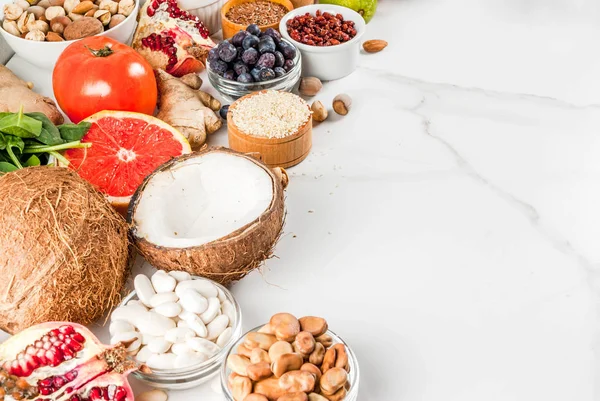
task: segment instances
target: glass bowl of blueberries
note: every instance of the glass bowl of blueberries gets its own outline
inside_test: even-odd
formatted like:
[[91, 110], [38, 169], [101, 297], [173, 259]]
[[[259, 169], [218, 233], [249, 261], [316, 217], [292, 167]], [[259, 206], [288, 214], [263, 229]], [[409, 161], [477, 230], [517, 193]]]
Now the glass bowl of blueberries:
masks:
[[252, 92], [269, 89], [273, 90], [292, 91], [299, 81], [301, 74], [301, 55], [299, 50], [290, 42], [282, 38], [277, 30], [269, 28], [262, 33], [257, 25], [253, 24], [248, 26], [246, 30], [241, 30], [230, 39], [224, 41], [209, 51], [207, 72], [210, 83], [219, 93], [230, 100], [235, 100]]

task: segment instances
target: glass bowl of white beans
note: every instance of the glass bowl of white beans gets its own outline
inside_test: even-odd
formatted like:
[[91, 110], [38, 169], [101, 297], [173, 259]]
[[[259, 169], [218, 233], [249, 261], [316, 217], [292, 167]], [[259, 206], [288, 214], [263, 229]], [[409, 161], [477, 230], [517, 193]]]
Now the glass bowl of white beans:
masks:
[[[347, 363], [344, 368], [347, 372], [345, 385], [332, 395], [325, 395], [317, 383], [314, 389], [303, 394], [297, 393], [292, 393], [296, 396], [288, 399], [293, 400], [303, 400], [307, 399], [321, 401], [356, 401], [358, 395], [360, 374], [358, 361], [353, 351], [343, 339], [328, 329], [322, 337], [327, 337], [329, 343], [323, 342], [325, 349], [336, 347], [341, 347], [345, 350], [347, 357]], [[224, 394], [224, 399], [228, 401], [243, 401], [243, 398], [260, 401], [276, 399], [287, 392], [265, 394], [271, 386], [265, 384], [262, 388], [264, 390], [259, 390], [259, 386], [256, 381], [252, 380], [253, 384], [249, 387], [250, 391], [254, 391], [254, 395], [249, 396], [244, 392], [236, 392], [231, 386], [235, 386], [234, 379], [240, 380], [239, 375], [235, 373], [227, 363], [231, 355], [243, 352], [240, 347], [244, 348], [247, 335], [251, 333], [265, 333], [266, 324], [255, 328], [247, 332], [236, 341], [230, 349], [227, 355], [226, 359], [221, 368], [221, 387]], [[301, 369], [311, 373], [311, 369], [305, 369], [305, 365], [309, 365], [310, 360], [305, 355]], [[262, 381], [265, 382], [277, 380], [275, 374]], [[274, 364], [268, 358], [272, 372], [268, 373], [272, 375], [276, 368]], [[255, 358], [255, 355], [251, 355], [249, 359]], [[318, 383], [322, 376], [315, 381]], [[266, 354], [272, 354], [268, 350]], [[254, 360], [249, 363], [258, 362]], [[318, 343], [322, 339], [317, 339]], [[309, 394], [309, 398], [304, 398]], [[249, 372], [250, 368], [245, 370]], [[242, 381], [248, 378], [244, 377]]]
[[[139, 370], [133, 373], [136, 378], [156, 388], [179, 390], [195, 387], [213, 378], [220, 370], [230, 346], [237, 341], [242, 331], [242, 321], [241, 308], [230, 292], [223, 286], [211, 280], [181, 272], [166, 273], [158, 270], [151, 278], [143, 275], [137, 275], [133, 283], [136, 289], [126, 296], [118, 307], [112, 312], [110, 329], [111, 343], [121, 342], [127, 346], [129, 355], [134, 362], [146, 365], [149, 369]], [[170, 279], [165, 276], [176, 278], [175, 288], [171, 289]]]

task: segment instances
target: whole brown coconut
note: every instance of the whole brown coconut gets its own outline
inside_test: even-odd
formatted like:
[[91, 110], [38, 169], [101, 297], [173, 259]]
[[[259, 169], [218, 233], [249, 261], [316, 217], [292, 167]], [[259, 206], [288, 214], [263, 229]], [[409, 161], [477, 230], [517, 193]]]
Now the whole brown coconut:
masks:
[[[132, 226], [132, 234], [137, 248], [149, 263], [158, 268], [166, 270], [183, 270], [195, 275], [203, 276], [223, 284], [238, 280], [260, 265], [264, 260], [272, 256], [273, 249], [281, 233], [284, 220], [284, 189], [287, 185], [288, 178], [283, 169], [271, 169], [263, 163], [250, 156], [224, 148], [208, 148], [207, 150], [180, 156], [164, 164], [146, 178], [132, 197], [128, 214], [128, 221]], [[144, 195], [161, 174], [176, 177], [188, 163], [197, 163], [197, 166], [207, 166], [206, 157], [217, 155], [227, 158], [231, 163], [225, 163], [223, 169], [240, 162], [235, 175], [242, 175], [250, 170], [256, 170], [268, 184], [263, 188], [269, 195], [269, 199], [264, 210], [260, 211], [248, 223], [200, 245], [176, 246], [149, 240], [149, 233], [144, 231], [143, 225], [150, 221], [150, 225], [166, 222], [162, 227], [173, 226], [173, 221], [193, 221], [197, 219], [192, 210], [192, 215], [186, 215], [186, 210], [179, 203], [206, 179], [200, 175], [189, 175], [184, 179], [173, 179], [173, 183], [180, 183], [176, 193], [173, 188], [166, 186], [162, 195], [163, 204], [161, 208], [141, 207], [144, 202], [150, 202], [152, 197]], [[164, 235], [170, 241], [185, 236], [185, 232], [172, 230]], [[195, 198], [191, 203], [198, 209], [203, 209], [202, 198]], [[212, 171], [217, 177], [213, 180], [220, 181], [218, 171]], [[174, 197], [169, 201], [168, 193]]]
[[126, 222], [114, 210], [102, 195], [73, 171], [59, 167], [40, 166], [15, 171], [0, 177], [0, 250], [0, 328], [10, 333], [18, 332], [34, 324], [49, 321], [67, 321], [88, 324], [100, 317], [118, 302], [128, 272], [129, 248]]

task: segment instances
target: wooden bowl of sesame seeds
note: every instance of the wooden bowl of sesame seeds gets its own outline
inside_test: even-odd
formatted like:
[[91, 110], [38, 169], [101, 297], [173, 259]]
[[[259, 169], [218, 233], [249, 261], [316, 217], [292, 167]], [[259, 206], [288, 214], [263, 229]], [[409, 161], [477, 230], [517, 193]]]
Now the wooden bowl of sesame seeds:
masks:
[[241, 30], [245, 30], [249, 25], [254, 23], [258, 25], [262, 32], [269, 28], [279, 31], [279, 22], [285, 14], [294, 9], [294, 7], [290, 0], [230, 0], [221, 8], [222, 27], [223, 39], [228, 39], [232, 37]]
[[281, 167], [286, 168], [296, 165], [305, 159], [308, 155], [312, 146], [312, 117], [309, 105], [300, 97], [292, 93], [279, 91], [270, 91], [266, 90], [249, 94], [237, 100], [230, 106], [227, 117], [227, 122], [229, 145], [231, 149], [244, 153], [252, 153], [260, 155], [261, 160], [270, 167]]

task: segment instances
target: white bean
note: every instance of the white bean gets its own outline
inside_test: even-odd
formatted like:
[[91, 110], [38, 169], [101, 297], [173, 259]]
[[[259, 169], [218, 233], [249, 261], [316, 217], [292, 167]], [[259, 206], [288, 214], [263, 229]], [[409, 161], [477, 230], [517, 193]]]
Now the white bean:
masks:
[[149, 348], [152, 353], [161, 354], [167, 352], [171, 346], [171, 342], [162, 337], [157, 337], [148, 343], [147, 347]]
[[116, 321], [112, 321], [109, 327], [109, 332], [113, 337], [116, 333], [123, 332], [128, 332], [135, 331], [135, 327], [130, 323], [126, 321], [122, 320], [114, 320]]
[[175, 343], [185, 342], [189, 338], [193, 338], [195, 335], [193, 330], [189, 328], [176, 327], [167, 331], [165, 335], [165, 339], [170, 342]]
[[139, 337], [132, 342], [131, 342], [127, 348], [127, 353], [130, 355], [135, 355], [138, 351], [142, 344], [141, 343], [141, 338]]
[[194, 320], [198, 318], [198, 317], [195, 313], [184, 310], [177, 316], [182, 320], [188, 322], [191, 320]]
[[229, 321], [228, 315], [221, 315], [217, 317], [211, 322], [207, 326], [208, 333], [206, 339], [213, 340], [217, 339], [220, 334], [227, 328]]
[[153, 286], [156, 293], [168, 293], [173, 292], [177, 284], [177, 282], [175, 278], [169, 275], [165, 271], [160, 270], [153, 274], [151, 278], [151, 282]]
[[147, 360], [152, 354], [152, 353], [147, 346], [142, 346], [137, 353], [135, 357], [135, 358], [138, 362], [145, 363]]
[[208, 307], [208, 302], [206, 298], [205, 298], [197, 292], [191, 289], [186, 289], [179, 294], [180, 299], [180, 303], [185, 310], [191, 312], [199, 314], [203, 313]]
[[137, 310], [140, 310], [147, 311], [148, 309], [146, 305], [144, 305], [144, 303], [137, 299], [133, 299], [129, 301], [128, 300], [127, 306], [129, 306]]
[[228, 316], [230, 324], [231, 326], [235, 322], [235, 318], [236, 314], [235, 308], [232, 303], [228, 300], [227, 300], [222, 303], [221, 307], [222, 311], [223, 314]]
[[226, 301], [227, 299], [226, 295], [225, 295], [224, 291], [217, 287], [217, 291], [218, 293], [217, 297], [221, 303]]
[[142, 333], [142, 344], [145, 345], [149, 344], [149, 343], [155, 339], [161, 337], [159, 336], [155, 336], [147, 334]]
[[231, 327], [228, 327], [220, 334], [216, 341], [216, 344], [221, 348], [223, 348], [231, 338], [233, 330]]
[[178, 355], [174, 362], [175, 368], [182, 368], [191, 366], [202, 363], [208, 359], [204, 354], [196, 353], [190, 353], [186, 354]]
[[210, 281], [202, 279], [195, 279], [187, 281], [181, 282], [176, 287], [175, 291], [181, 299], [181, 293], [188, 289], [192, 289], [201, 294], [204, 298], [215, 297], [218, 295], [217, 287], [213, 285]]
[[133, 341], [136, 339], [140, 338], [140, 333], [139, 333], [135, 331], [131, 331], [127, 332], [121, 332], [114, 335], [111, 339], [111, 345], [113, 345], [119, 343], [128, 343]]
[[[112, 313], [110, 318], [114, 321], [124, 321], [129, 323], [133, 325], [133, 326], [137, 326], [137, 322], [142, 314], [135, 310], [135, 308], [131, 306], [123, 306], [116, 308]], [[149, 312], [144, 312], [145, 314]]]
[[220, 314], [220, 307], [221, 305], [219, 299], [215, 297], [208, 298], [208, 307], [205, 312], [200, 315], [200, 319], [206, 324], [210, 323], [216, 316]]
[[167, 303], [159, 305], [155, 308], [154, 309], [155, 312], [164, 316], [171, 318], [175, 317], [180, 313], [182, 312], [182, 308], [179, 304], [174, 302], [169, 302], [171, 303]]
[[189, 320], [187, 322], [188, 326], [200, 337], [204, 338], [208, 335], [208, 331], [206, 326], [198, 316], [195, 316], [195, 319]]
[[136, 291], [138, 297], [140, 301], [144, 303], [145, 305], [149, 306], [149, 302], [151, 297], [156, 293], [149, 278], [142, 274], [138, 274], [134, 280], [134, 287]]
[[155, 312], [147, 312], [147, 316], [143, 319], [139, 319], [136, 326], [141, 332], [145, 334], [149, 334], [155, 336], [164, 336], [167, 331], [172, 328], [176, 326], [175, 322], [171, 319], [167, 317], [161, 315]]
[[171, 346], [171, 352], [177, 355], [180, 355], [193, 352], [193, 351], [190, 346], [186, 344], [188, 343], [180, 342], [182, 343], [176, 343]]
[[181, 319], [177, 322], [177, 327], [188, 328], [189, 328], [189, 325], [185, 320]]
[[174, 368], [174, 363], [177, 355], [170, 353], [166, 353], [164, 354], [154, 354], [149, 357], [146, 363], [148, 367], [158, 369], [165, 370]]
[[150, 300], [150, 307], [155, 308], [158, 306], [166, 303], [177, 302], [179, 298], [178, 297], [175, 293], [171, 292], [166, 292], [168, 293], [159, 293], [153, 296]]
[[189, 273], [182, 271], [170, 271], [168, 274], [176, 279], [177, 282], [180, 282], [190, 280], [192, 279], [191, 275]]
[[208, 340], [201, 338], [195, 337], [187, 340], [187, 345], [191, 347], [195, 351], [202, 353], [208, 357], [212, 357], [214, 355], [219, 352], [220, 348], [214, 343]]

